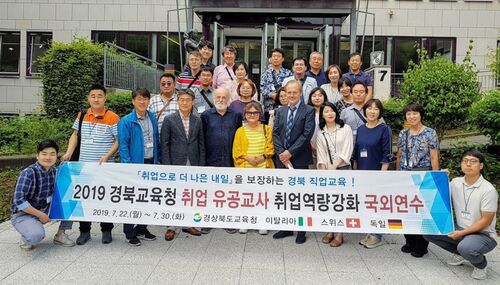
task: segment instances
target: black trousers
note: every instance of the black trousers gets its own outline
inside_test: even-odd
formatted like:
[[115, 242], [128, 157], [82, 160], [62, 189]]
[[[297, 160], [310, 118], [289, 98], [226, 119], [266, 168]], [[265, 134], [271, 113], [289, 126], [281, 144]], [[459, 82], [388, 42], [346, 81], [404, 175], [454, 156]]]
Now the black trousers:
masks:
[[[79, 228], [80, 232], [83, 233], [90, 232], [91, 228], [91, 222], [88, 222], [82, 221], [78, 223], [80, 224]], [[100, 224], [102, 233], [103, 232], [110, 232], [114, 227], [113, 223], [108, 223], [103, 222], [101, 223]]]
[[412, 252], [420, 253], [422, 254], [426, 252], [427, 251], [429, 242], [425, 239], [424, 239], [423, 235], [409, 235], [405, 234], [406, 244], [409, 245], [412, 250]]

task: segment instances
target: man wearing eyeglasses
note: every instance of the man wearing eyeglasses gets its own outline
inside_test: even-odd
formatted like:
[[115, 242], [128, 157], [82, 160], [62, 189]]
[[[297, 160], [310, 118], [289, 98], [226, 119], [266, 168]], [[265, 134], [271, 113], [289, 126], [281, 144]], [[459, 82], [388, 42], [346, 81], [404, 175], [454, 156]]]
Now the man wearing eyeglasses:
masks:
[[176, 112], [178, 109], [177, 99], [175, 95], [175, 82], [176, 78], [173, 74], [165, 73], [160, 78], [160, 94], [155, 96], [151, 98], [149, 105], [148, 110], [154, 114], [158, 124], [159, 131], [161, 131], [162, 124], [165, 117]]
[[498, 193], [493, 185], [482, 176], [481, 172], [484, 167], [484, 155], [478, 151], [472, 150], [467, 152], [462, 156], [461, 165], [461, 169], [465, 176], [454, 178], [450, 183], [450, 189], [456, 221], [455, 230], [447, 235], [437, 236], [439, 235], [424, 236], [425, 239], [454, 254], [448, 265], [458, 266], [463, 264], [470, 263], [473, 267], [472, 278], [482, 280], [487, 278], [487, 262], [485, 254], [493, 250], [497, 244], [495, 240], [496, 234], [495, 228], [496, 222], [496, 213], [498, 205]]

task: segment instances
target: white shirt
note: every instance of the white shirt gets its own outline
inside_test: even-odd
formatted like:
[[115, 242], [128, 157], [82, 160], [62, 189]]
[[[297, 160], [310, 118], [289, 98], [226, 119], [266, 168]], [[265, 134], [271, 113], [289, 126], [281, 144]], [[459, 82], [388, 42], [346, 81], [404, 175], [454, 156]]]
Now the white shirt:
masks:
[[[492, 212], [496, 213], [498, 204], [498, 193], [493, 185], [481, 176], [473, 185], [466, 185], [464, 177], [458, 177], [453, 179], [450, 183], [450, 188], [457, 225], [462, 228], [466, 228], [470, 226], [481, 218], [481, 212]], [[496, 226], [496, 214], [494, 217], [490, 225], [485, 228], [482, 232], [488, 233], [492, 238], [496, 238], [495, 224]]]

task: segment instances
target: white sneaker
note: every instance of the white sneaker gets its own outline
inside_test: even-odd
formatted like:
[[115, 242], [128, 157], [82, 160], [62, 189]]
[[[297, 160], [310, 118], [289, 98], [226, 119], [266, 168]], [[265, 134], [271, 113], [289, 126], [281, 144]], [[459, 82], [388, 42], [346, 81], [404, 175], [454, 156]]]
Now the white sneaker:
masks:
[[20, 243], [20, 248], [26, 251], [30, 251], [33, 250], [34, 246], [23, 242], [22, 240]]
[[71, 247], [75, 246], [75, 242], [69, 238], [69, 236], [65, 233], [61, 233], [63, 234], [57, 234], [55, 235], [53, 240], [54, 244], [60, 245], [66, 247]]
[[380, 239], [374, 236], [370, 235], [364, 243], [365, 248], [371, 249], [383, 245], [383, 241]]
[[467, 261], [462, 256], [457, 254], [453, 254], [452, 258], [448, 261], [447, 262], [448, 265], [457, 266], [459, 266], [465, 264]]
[[257, 232], [261, 235], [267, 235], [268, 234], [268, 230], [260, 230]]
[[248, 229], [239, 229], [239, 233], [242, 234], [246, 234], [248, 231]]
[[474, 269], [471, 275], [471, 277], [477, 280], [485, 280], [487, 277], [487, 268], [481, 269], [474, 267]]

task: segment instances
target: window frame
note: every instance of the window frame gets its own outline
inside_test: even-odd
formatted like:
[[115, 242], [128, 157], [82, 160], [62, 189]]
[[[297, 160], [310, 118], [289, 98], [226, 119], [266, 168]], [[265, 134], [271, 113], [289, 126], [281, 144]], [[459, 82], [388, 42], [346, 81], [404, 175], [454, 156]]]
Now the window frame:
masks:
[[[5, 34], [17, 34], [19, 37], [19, 43], [18, 41], [19, 47], [19, 55], [17, 59], [17, 71], [15, 72], [8, 72], [0, 71], [0, 77], [19, 77], [20, 75], [21, 67], [20, 69], [21, 57], [21, 31], [0, 31], [0, 33]], [[0, 35], [0, 56], [1, 58], [2, 51], [3, 39], [3, 35]]]
[[40, 35], [50, 35], [50, 40], [47, 44], [47, 49], [50, 48], [51, 44], [53, 40], [53, 32], [51, 31], [28, 31], [27, 33], [26, 58], [26, 76], [29, 77], [37, 77], [41, 75], [41, 72], [32, 72], [33, 62], [32, 55], [33, 57], [33, 36]]

